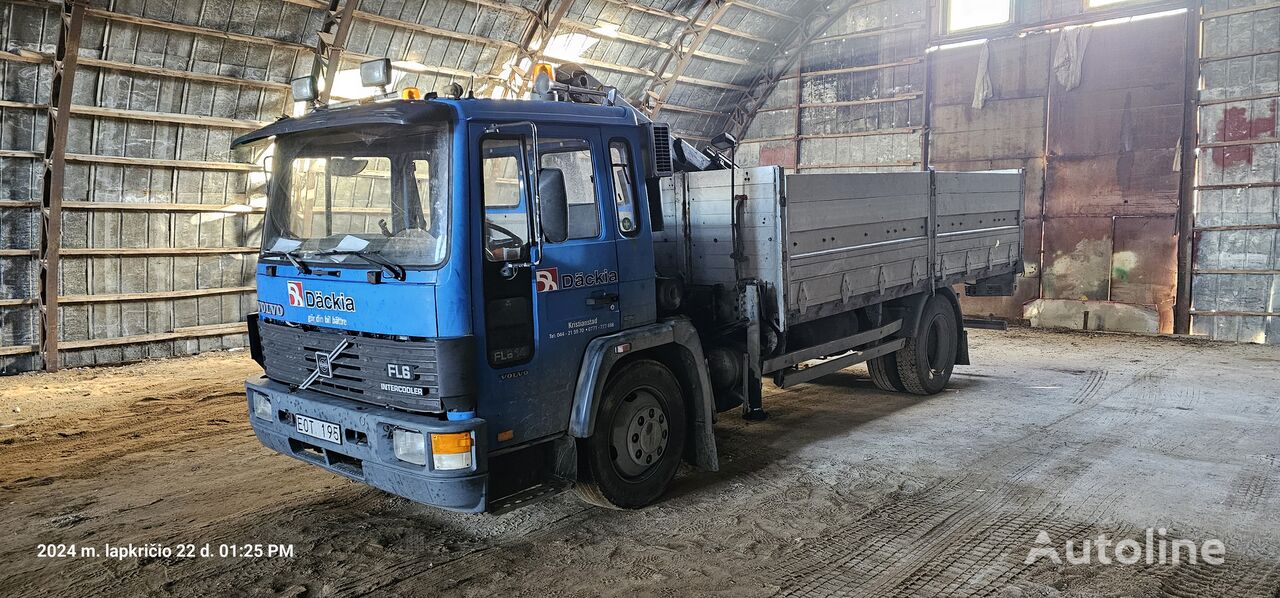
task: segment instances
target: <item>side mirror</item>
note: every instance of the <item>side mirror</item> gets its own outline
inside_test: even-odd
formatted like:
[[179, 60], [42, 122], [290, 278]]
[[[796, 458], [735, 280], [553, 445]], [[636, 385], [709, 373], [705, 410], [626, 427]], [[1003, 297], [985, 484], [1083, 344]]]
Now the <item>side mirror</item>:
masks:
[[559, 243], [565, 241], [568, 237], [568, 210], [566, 186], [562, 170], [555, 168], [540, 168], [538, 174], [538, 188], [540, 204], [540, 219], [543, 237], [548, 243]]

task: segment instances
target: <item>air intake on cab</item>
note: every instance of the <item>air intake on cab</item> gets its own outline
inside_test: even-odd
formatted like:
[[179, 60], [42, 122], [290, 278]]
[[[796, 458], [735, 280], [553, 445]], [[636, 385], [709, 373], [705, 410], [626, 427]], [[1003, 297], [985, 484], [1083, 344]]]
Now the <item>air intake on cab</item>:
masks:
[[663, 123], [650, 123], [649, 128], [651, 137], [652, 165], [652, 176], [659, 177], [670, 177], [673, 173], [673, 168], [670, 131], [668, 125]]

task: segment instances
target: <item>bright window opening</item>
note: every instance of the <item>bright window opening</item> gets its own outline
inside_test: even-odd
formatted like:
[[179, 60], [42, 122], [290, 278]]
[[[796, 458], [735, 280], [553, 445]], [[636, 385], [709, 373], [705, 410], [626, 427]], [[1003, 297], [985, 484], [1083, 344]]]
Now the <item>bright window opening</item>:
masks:
[[1090, 9], [1095, 8], [1104, 7], [1131, 1], [1132, 0], [1085, 0], [1086, 8]]
[[[947, 29], [949, 33], [1000, 25], [1012, 22], [1012, 2], [1008, 0], [948, 0], [947, 23]], [[1089, 1], [1118, 1], [1116, 0], [1085, 0]]]

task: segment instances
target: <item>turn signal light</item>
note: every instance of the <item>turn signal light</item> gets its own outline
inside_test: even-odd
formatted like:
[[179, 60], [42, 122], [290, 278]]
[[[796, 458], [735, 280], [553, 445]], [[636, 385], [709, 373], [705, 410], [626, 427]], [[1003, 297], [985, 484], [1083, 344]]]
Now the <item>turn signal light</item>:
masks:
[[418, 100], [422, 99], [422, 95], [420, 89], [416, 87], [407, 87], [401, 91], [401, 97], [405, 100]]
[[433, 465], [435, 469], [440, 470], [465, 469], [471, 467], [473, 460], [472, 456], [473, 440], [470, 431], [461, 433], [431, 434], [431, 442]]

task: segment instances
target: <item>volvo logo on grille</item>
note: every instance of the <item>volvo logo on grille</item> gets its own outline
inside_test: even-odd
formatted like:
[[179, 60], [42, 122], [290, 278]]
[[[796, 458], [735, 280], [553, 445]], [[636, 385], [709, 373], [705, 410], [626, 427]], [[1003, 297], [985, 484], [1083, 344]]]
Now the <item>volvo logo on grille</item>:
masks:
[[298, 386], [299, 391], [306, 389], [318, 379], [322, 377], [327, 379], [332, 377], [333, 371], [332, 362], [346, 350], [350, 345], [349, 339], [343, 339], [334, 349], [327, 353], [321, 352], [315, 352], [316, 362], [316, 368], [303, 383]]

